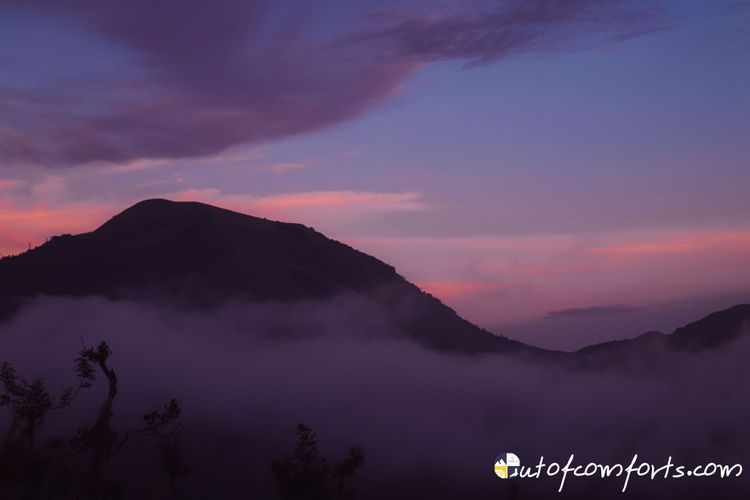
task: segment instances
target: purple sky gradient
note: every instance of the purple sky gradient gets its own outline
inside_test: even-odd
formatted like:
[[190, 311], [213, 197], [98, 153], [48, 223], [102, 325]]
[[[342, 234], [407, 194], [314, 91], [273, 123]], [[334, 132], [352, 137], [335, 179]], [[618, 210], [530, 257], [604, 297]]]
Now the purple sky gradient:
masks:
[[[396, 265], [401, 274], [437, 295], [472, 321], [541, 345], [568, 347], [642, 332], [647, 318], [666, 330], [706, 308], [746, 300], [750, 289], [750, 116], [749, 5], [744, 2], [663, 2], [599, 0], [516, 2], [312, 2], [303, 7], [282, 2], [207, 2], [188, 10], [182, 2], [92, 1], [56, 1], [0, 2], [0, 253], [17, 252], [54, 234], [89, 230], [134, 201], [157, 196], [205, 201], [259, 215], [303, 222]], [[545, 319], [551, 312], [570, 309], [599, 311], [594, 321], [560, 316]]]

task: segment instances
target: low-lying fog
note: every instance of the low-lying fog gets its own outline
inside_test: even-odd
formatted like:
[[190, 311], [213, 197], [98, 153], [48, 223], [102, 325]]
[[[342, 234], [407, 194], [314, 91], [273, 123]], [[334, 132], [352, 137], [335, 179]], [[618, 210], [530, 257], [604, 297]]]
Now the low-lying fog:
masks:
[[[506, 498], [512, 484], [493, 475], [494, 457], [503, 452], [516, 452], [523, 465], [534, 466], [543, 454], [545, 462], [564, 461], [574, 452], [576, 463], [628, 464], [634, 455], [659, 466], [671, 455], [676, 463], [691, 466], [712, 462], [748, 466], [750, 406], [750, 342], [744, 340], [717, 350], [667, 358], [659, 369], [642, 372], [615, 367], [604, 371], [586, 371], [550, 364], [525, 363], [501, 354], [469, 357], [432, 352], [399, 337], [382, 309], [356, 298], [290, 304], [230, 305], [209, 311], [187, 312], [135, 302], [114, 302], [101, 298], [71, 299], [39, 298], [9, 321], [0, 325], [0, 360], [10, 361], [22, 377], [42, 377], [52, 391], [74, 383], [73, 362], [82, 346], [107, 341], [113, 352], [110, 362], [119, 376], [120, 393], [115, 406], [115, 425], [122, 431], [139, 426], [140, 416], [175, 397], [182, 406], [189, 474], [182, 480], [188, 498], [205, 498], [215, 495], [229, 498], [274, 497], [270, 461], [293, 450], [295, 425], [302, 422], [316, 430], [322, 453], [335, 463], [352, 445], [365, 448], [366, 463], [352, 484], [361, 498], [425, 497], [456, 498]], [[709, 496], [747, 498], [747, 472], [737, 479], [631, 479], [626, 497], [680, 498]], [[563, 495], [558, 494], [559, 476], [547, 480], [517, 479], [517, 498], [605, 498], [619, 495], [623, 479], [567, 478]], [[67, 436], [92, 420], [107, 387], [102, 379], [64, 411], [51, 413], [41, 433]], [[137, 441], [119, 461], [143, 464], [145, 471], [123, 479], [135, 490], [158, 472], [158, 459], [150, 456], [151, 442]], [[6, 410], [0, 407], [0, 432], [10, 421]]]

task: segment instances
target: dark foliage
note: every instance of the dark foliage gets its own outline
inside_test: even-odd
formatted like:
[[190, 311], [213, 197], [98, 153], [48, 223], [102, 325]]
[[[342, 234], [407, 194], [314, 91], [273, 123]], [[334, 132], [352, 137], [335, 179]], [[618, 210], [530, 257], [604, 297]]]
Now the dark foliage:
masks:
[[[50, 411], [62, 409], [69, 405], [81, 389], [90, 387], [91, 382], [87, 374], [79, 373], [79, 384], [77, 389], [64, 388], [58, 397], [54, 398], [47, 389], [43, 381], [37, 378], [28, 381], [18, 376], [14, 368], [9, 363], [5, 362], [0, 366], [0, 382], [3, 387], [3, 392], [0, 396], [0, 407], [8, 407], [12, 418], [11, 428], [6, 438], [6, 448], [15, 449], [16, 446], [25, 444], [28, 451], [32, 450], [36, 433], [47, 417]], [[18, 436], [13, 432], [19, 429]]]
[[[168, 481], [170, 499], [180, 498], [177, 478], [188, 471], [182, 459], [182, 438], [183, 426], [179, 420], [181, 409], [176, 400], [172, 399], [161, 412], [156, 411], [144, 414], [142, 427], [121, 434], [111, 427], [119, 383], [116, 371], [108, 364], [112, 352], [104, 341], [95, 348], [84, 346], [75, 362], [74, 371], [78, 379], [77, 389], [64, 388], [59, 397], [53, 398], [41, 379], [26, 380], [18, 376], [14, 368], [8, 363], [0, 364], [0, 382], [4, 391], [0, 394], [0, 407], [7, 407], [11, 416], [11, 424], [0, 450], [0, 498], [39, 498], [114, 499], [122, 497], [122, 486], [107, 476], [107, 465], [111, 458], [121, 451], [132, 434], [156, 439]], [[107, 393], [91, 426], [79, 428], [75, 435], [68, 439], [54, 438], [47, 441], [48, 446], [43, 450], [34, 450], [34, 438], [51, 411], [69, 407], [81, 389], [92, 387], [97, 380], [97, 375], [103, 375], [107, 383]], [[87, 455], [90, 461], [88, 468], [81, 468], [77, 459]]]
[[303, 424], [299, 424], [296, 429], [297, 441], [293, 455], [272, 461], [272, 468], [277, 484], [279, 494], [282, 500], [319, 500], [352, 498], [352, 492], [346, 489], [345, 480], [353, 478], [358, 470], [364, 463], [364, 452], [362, 448], [351, 448], [343, 461], [332, 467], [328, 465], [328, 461], [318, 453], [316, 434], [308, 427]]

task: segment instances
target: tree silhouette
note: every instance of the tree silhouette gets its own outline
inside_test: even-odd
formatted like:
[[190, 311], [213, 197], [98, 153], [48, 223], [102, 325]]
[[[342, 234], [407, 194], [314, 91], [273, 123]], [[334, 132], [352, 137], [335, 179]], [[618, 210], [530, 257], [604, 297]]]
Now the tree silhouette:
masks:
[[[4, 391], [0, 396], [0, 407], [8, 406], [12, 419], [12, 423], [6, 438], [6, 449], [15, 450], [17, 446], [25, 444], [28, 452], [32, 451], [36, 434], [50, 411], [61, 409], [69, 405], [81, 389], [90, 387], [91, 379], [89, 374], [78, 372], [79, 384], [76, 390], [69, 388], [64, 388], [57, 399], [53, 398], [41, 379], [35, 378], [29, 382], [17, 375], [16, 371], [7, 361], [0, 365], [0, 380]], [[21, 433], [14, 440], [14, 433], [20, 425]]]
[[82, 388], [90, 387], [92, 380], [90, 374], [77, 371], [79, 382], [76, 389], [64, 388], [56, 399], [52, 396], [41, 379], [35, 378], [29, 381], [19, 376], [11, 364], [4, 362], [0, 367], [0, 383], [3, 391], [0, 395], [0, 407], [7, 407], [11, 416], [11, 422], [0, 449], [0, 486], [12, 489], [16, 483], [27, 481], [30, 490], [38, 489], [44, 469], [48, 464], [34, 456], [35, 437], [51, 411], [62, 409], [70, 405]]
[[188, 470], [182, 456], [183, 443], [182, 436], [184, 427], [179, 420], [181, 409], [176, 400], [172, 399], [164, 408], [163, 412], [152, 412], [143, 416], [144, 427], [125, 433], [122, 439], [116, 446], [115, 453], [123, 447], [131, 435], [137, 435], [155, 438], [159, 442], [158, 447], [162, 456], [164, 469], [168, 478], [170, 495], [173, 500], [179, 497], [179, 490], [177, 486], [177, 477], [186, 474]]
[[[169, 492], [172, 499], [178, 498], [177, 478], [187, 470], [182, 457], [182, 442], [183, 427], [179, 419], [182, 410], [176, 400], [172, 399], [162, 410], [148, 413], [143, 416], [143, 425], [136, 429], [120, 434], [111, 427], [119, 381], [116, 373], [109, 363], [112, 353], [106, 342], [102, 342], [95, 348], [83, 346], [75, 362], [75, 372], [78, 379], [78, 387], [63, 389], [58, 398], [52, 396], [41, 379], [36, 378], [28, 381], [18, 376], [14, 368], [7, 362], [0, 365], [0, 406], [9, 408], [12, 419], [0, 451], [0, 499], [16, 493], [17, 498], [70, 498], [96, 500], [120, 498], [119, 486], [106, 477], [106, 466], [110, 459], [122, 450], [131, 435], [146, 436], [157, 440], [158, 447], [169, 482]], [[107, 392], [91, 426], [79, 428], [74, 437], [67, 439], [48, 439], [48, 450], [65, 450], [65, 455], [55, 460], [54, 456], [34, 451], [35, 437], [50, 412], [69, 406], [82, 389], [91, 387], [97, 380], [99, 374], [107, 381]], [[74, 464], [65, 459], [90, 454], [90, 463], [85, 473], [80, 474]]]
[[[336, 498], [349, 498], [344, 487], [344, 480], [353, 478], [357, 471], [364, 463], [364, 452], [362, 448], [351, 448], [345, 460], [333, 467], [329, 467], [327, 460], [318, 453], [316, 435], [314, 431], [303, 424], [299, 424], [296, 429], [297, 441], [293, 455], [272, 461], [272, 469], [276, 479], [279, 494], [282, 500], [325, 500]], [[335, 497], [332, 494], [332, 487], [335, 483]]]
[[357, 471], [364, 463], [364, 450], [360, 447], [354, 447], [349, 450], [347, 457], [339, 464], [335, 468], [334, 473], [334, 477], [337, 481], [337, 497], [341, 499], [349, 497], [344, 487], [346, 479], [353, 479]]
[[112, 457], [121, 451], [131, 435], [149, 436], [158, 439], [164, 465], [169, 481], [170, 494], [173, 499], [179, 497], [176, 482], [178, 476], [186, 472], [186, 467], [181, 457], [183, 425], [178, 421], [182, 409], [173, 398], [162, 412], [153, 412], [143, 415], [144, 427], [125, 432], [122, 436], [111, 427], [114, 403], [118, 393], [118, 378], [114, 369], [108, 365], [108, 361], [112, 353], [106, 342], [101, 342], [96, 348], [84, 347], [76, 361], [76, 372], [90, 383], [96, 379], [97, 368], [105, 377], [108, 385], [107, 396], [100, 408], [94, 423], [91, 427], [79, 429], [74, 437], [68, 441], [68, 445], [76, 455], [85, 452], [91, 452], [91, 463], [89, 475], [89, 495], [93, 498], [106, 498], [107, 490], [111, 485], [106, 481], [105, 470], [107, 464]]

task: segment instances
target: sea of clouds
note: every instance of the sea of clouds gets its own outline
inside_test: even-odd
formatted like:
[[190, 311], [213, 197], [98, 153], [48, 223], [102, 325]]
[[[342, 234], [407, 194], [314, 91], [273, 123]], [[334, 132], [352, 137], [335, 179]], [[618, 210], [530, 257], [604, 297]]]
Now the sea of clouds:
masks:
[[[594, 370], [576, 367], [576, 363], [531, 362], [504, 355], [467, 356], [433, 352], [407, 340], [380, 306], [354, 297], [292, 303], [234, 304], [194, 312], [144, 303], [91, 298], [38, 298], [0, 326], [0, 360], [10, 361], [24, 378], [41, 377], [53, 392], [66, 385], [74, 385], [73, 362], [82, 346], [105, 340], [114, 352], [109, 362], [118, 373], [120, 390], [115, 408], [115, 425], [123, 431], [138, 426], [141, 415], [176, 397], [183, 409], [186, 459], [191, 472], [181, 480], [188, 498], [273, 498], [274, 486], [270, 462], [293, 450], [295, 425], [302, 422], [316, 430], [322, 454], [335, 463], [354, 445], [365, 447], [366, 464], [352, 484], [361, 498], [505, 498], [512, 493], [517, 498], [609, 498], [620, 494], [624, 478], [567, 478], [563, 494], [557, 493], [561, 476], [545, 479], [500, 480], [492, 473], [496, 454], [515, 452], [523, 465], [534, 466], [542, 455], [546, 462], [564, 462], [574, 453], [576, 463], [628, 464], [634, 455], [658, 466], [668, 459], [691, 467], [709, 462], [750, 465], [749, 340], [742, 340], [713, 351], [665, 356], [651, 368], [616, 366]], [[624, 498], [748, 498], [748, 472], [738, 479], [631, 479]], [[159, 481], [159, 464], [152, 443], [138, 438], [112, 465], [112, 474], [146, 468], [125, 478], [131, 491]], [[78, 426], [91, 422], [106, 389], [103, 381], [83, 393], [68, 410], [51, 414], [43, 432], [47, 435], [70, 436]], [[5, 411], [0, 414], [0, 433], [10, 420]]]

